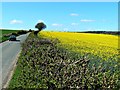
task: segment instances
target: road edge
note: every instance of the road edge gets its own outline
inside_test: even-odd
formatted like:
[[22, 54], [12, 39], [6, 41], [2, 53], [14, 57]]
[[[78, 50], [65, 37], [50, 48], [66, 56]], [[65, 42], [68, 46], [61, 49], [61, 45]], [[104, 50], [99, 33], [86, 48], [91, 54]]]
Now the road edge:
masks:
[[7, 76], [2, 85], [2, 88], [8, 88], [10, 80], [11, 80], [17, 65], [17, 62], [19, 58], [20, 54], [22, 50], [20, 50], [15, 58], [15, 59], [12, 64], [12, 67], [11, 67], [9, 72], [8, 72]]

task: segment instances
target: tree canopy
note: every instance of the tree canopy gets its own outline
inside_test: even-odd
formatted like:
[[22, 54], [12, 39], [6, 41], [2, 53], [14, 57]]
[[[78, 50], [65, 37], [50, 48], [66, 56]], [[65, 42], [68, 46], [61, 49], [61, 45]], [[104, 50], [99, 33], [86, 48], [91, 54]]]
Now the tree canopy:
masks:
[[46, 28], [46, 25], [42, 22], [38, 23], [35, 25], [35, 29], [36, 27], [40, 32], [41, 30]]
[[35, 27], [36, 29], [37, 27], [38, 31], [34, 31], [34, 34], [37, 35], [40, 30], [41, 32], [41, 30], [46, 28], [46, 25], [42, 22], [40, 22], [36, 24]]

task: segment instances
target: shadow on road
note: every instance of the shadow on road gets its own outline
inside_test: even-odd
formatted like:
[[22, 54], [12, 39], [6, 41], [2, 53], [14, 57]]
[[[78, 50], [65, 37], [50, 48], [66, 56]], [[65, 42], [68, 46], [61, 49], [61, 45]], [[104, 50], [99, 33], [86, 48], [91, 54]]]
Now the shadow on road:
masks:
[[13, 40], [15, 41], [11, 41], [14, 42], [20, 42], [20, 40]]

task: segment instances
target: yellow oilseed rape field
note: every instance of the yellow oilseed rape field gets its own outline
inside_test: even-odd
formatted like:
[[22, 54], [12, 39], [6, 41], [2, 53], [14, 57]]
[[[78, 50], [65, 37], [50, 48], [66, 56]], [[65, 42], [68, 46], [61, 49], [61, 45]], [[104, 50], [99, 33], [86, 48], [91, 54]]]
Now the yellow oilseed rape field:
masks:
[[119, 57], [118, 50], [118, 36], [113, 35], [101, 34], [84, 33], [80, 33], [64, 32], [47, 32], [43, 31], [39, 33], [39, 35], [44, 37], [47, 38], [57, 38], [60, 42], [59, 44], [66, 48], [66, 49], [80, 53], [81, 55], [90, 54], [98, 57], [103, 59], [104, 60], [112, 59], [113, 60], [117, 61]]

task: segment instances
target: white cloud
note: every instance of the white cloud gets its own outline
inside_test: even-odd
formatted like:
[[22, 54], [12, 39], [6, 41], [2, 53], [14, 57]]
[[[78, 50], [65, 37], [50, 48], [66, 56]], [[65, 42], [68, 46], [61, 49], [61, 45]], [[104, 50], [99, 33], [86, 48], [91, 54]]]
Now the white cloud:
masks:
[[38, 20], [38, 22], [45, 22], [42, 20]]
[[52, 26], [62, 26], [62, 24], [59, 24], [56, 23], [52, 24]]
[[75, 13], [71, 13], [70, 16], [79, 16], [79, 14]]
[[74, 25], [78, 25], [78, 23], [71, 23], [71, 25], [76, 26]]
[[20, 20], [14, 20], [16, 19], [12, 20], [11, 19], [10, 24], [22, 24], [24, 22]]
[[82, 22], [94, 22], [96, 20], [84, 19], [79, 20]]

